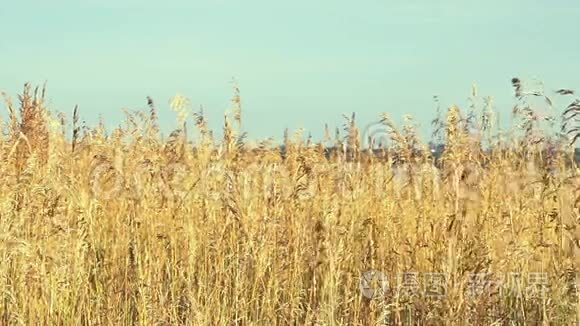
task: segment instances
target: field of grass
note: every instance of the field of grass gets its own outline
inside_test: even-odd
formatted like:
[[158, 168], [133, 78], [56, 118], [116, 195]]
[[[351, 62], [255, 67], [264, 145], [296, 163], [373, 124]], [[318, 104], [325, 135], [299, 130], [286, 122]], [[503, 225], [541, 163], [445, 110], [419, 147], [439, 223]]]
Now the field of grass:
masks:
[[[334, 142], [334, 151], [327, 157], [323, 143], [304, 139], [300, 133], [286, 133], [283, 157], [276, 146], [266, 141], [251, 144], [241, 131], [242, 113], [238, 91], [232, 99], [232, 110], [225, 115], [222, 139], [213, 139], [203, 114], [190, 112], [184, 98], [174, 98], [171, 108], [177, 113], [177, 130], [162, 140], [157, 123], [158, 110], [150, 98], [147, 112], [128, 112], [125, 125], [108, 133], [102, 126], [82, 127], [77, 109], [70, 121], [44, 107], [44, 91], [26, 87], [16, 102], [4, 93], [8, 119], [1, 121], [0, 158], [0, 325], [575, 325], [580, 312], [576, 283], [580, 265], [580, 172], [574, 160], [573, 138], [578, 132], [578, 100], [554, 114], [558, 132], [540, 126], [555, 120], [538, 116], [529, 98], [552, 101], [542, 94], [526, 93], [520, 81], [513, 79], [516, 99], [513, 128], [506, 131], [495, 126], [493, 107], [484, 104], [462, 109], [454, 106], [437, 113], [434, 138], [446, 146], [436, 165], [428, 145], [419, 141], [411, 118], [399, 128], [384, 114], [371, 133], [349, 116], [335, 138], [329, 134], [325, 142]], [[377, 146], [376, 135], [389, 140], [379, 155], [370, 155], [367, 146]], [[559, 96], [574, 96], [561, 89]]]

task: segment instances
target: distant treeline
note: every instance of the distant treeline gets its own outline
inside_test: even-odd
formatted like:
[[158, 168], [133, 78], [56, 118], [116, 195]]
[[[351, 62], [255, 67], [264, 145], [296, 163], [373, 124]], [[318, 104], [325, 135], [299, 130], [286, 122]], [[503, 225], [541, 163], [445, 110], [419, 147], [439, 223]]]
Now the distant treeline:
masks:
[[[335, 146], [324, 148], [324, 154], [327, 159], [338, 156], [342, 154], [349, 160], [355, 156], [352, 150], [348, 148], [344, 149]], [[391, 152], [387, 149], [375, 149], [371, 151], [375, 157], [380, 160], [383, 159], [387, 159], [390, 157], [396, 157], [396, 152]], [[436, 146], [431, 146], [431, 155], [437, 163], [444, 151], [444, 145], [440, 145]], [[576, 164], [580, 164], [580, 147], [575, 149], [574, 157]], [[281, 144], [280, 149], [280, 155], [285, 159], [286, 153], [285, 146]], [[364, 156], [369, 154], [369, 150], [364, 150], [360, 152]]]

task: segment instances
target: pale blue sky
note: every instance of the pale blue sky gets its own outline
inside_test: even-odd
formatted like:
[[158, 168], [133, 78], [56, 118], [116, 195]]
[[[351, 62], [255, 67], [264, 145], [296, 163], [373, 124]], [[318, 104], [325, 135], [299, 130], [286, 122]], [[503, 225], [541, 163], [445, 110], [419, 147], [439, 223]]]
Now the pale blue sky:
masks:
[[68, 112], [78, 103], [83, 117], [92, 124], [101, 113], [110, 126], [123, 119], [121, 108], [145, 108], [145, 96], [152, 96], [158, 104], [166, 131], [173, 125], [174, 116], [168, 107], [168, 99], [178, 92], [190, 98], [194, 106], [204, 105], [213, 129], [220, 129], [224, 110], [232, 94], [229, 80], [236, 76], [241, 88], [246, 130], [251, 138], [280, 137], [285, 127], [292, 129], [303, 127], [320, 138], [325, 121], [333, 127], [342, 123], [342, 114], [356, 111], [362, 125], [371, 121], [381, 112], [389, 112], [396, 120], [406, 113], [413, 115], [423, 125], [422, 134], [427, 135], [434, 112], [433, 95], [438, 95], [444, 106], [455, 103], [465, 108], [472, 82], [478, 83], [480, 94], [494, 96], [498, 111], [507, 117], [512, 105], [510, 77], [539, 78], [551, 89], [567, 87], [580, 90], [580, 2], [572, 0], [552, 1], [350, 1], [228, 1], [224, 0], [204, 1], [69, 0], [35, 1], [5, 1], [0, 7], [0, 88], [15, 96], [26, 80], [39, 84], [47, 80], [51, 109]]

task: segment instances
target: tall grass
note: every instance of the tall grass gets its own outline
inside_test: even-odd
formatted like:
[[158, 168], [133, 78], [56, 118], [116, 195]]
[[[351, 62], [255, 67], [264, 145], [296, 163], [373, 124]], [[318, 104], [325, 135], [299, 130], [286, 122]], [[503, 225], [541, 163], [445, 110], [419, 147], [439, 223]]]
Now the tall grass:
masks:
[[[193, 113], [185, 97], [174, 97], [171, 107], [177, 114], [177, 129], [166, 139], [160, 138], [157, 107], [148, 97], [148, 111], [126, 112], [126, 124], [108, 133], [101, 124], [93, 128], [79, 125], [80, 111], [76, 107], [71, 122], [45, 108], [44, 91], [25, 87], [16, 106], [5, 93], [8, 120], [2, 122], [0, 144], [0, 325], [269, 325], [284, 324], [351, 325], [499, 325], [574, 325], [580, 312], [580, 300], [575, 291], [580, 262], [580, 179], [571, 144], [578, 136], [578, 100], [545, 121], [560, 119], [561, 130], [547, 132], [526, 96], [548, 98], [543, 92], [527, 91], [519, 79], [513, 80], [517, 103], [513, 116], [518, 124], [510, 132], [497, 128], [489, 100], [465, 110], [453, 105], [433, 122], [446, 149], [437, 163], [427, 145], [419, 141], [411, 118], [399, 129], [386, 114], [381, 116], [382, 136], [389, 141], [381, 155], [371, 154], [361, 141], [370, 136], [359, 129], [354, 117], [345, 116], [344, 132], [337, 131], [331, 156], [323, 145], [286, 132], [284, 156], [267, 140], [251, 146], [242, 130], [242, 105], [236, 86], [231, 109], [225, 114], [222, 140], [215, 140], [202, 110]], [[361, 291], [361, 275], [385, 275], [369, 290]], [[559, 96], [573, 96], [573, 91], [559, 90]], [[324, 142], [332, 141], [328, 129]]]

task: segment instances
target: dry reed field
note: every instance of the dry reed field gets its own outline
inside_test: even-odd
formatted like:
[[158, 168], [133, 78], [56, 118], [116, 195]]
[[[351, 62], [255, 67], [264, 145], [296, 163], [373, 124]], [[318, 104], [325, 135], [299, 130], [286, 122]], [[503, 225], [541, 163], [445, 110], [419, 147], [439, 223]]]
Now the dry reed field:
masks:
[[[272, 141], [250, 142], [243, 132], [240, 94], [237, 88], [223, 122], [223, 137], [215, 140], [203, 112], [192, 112], [186, 98], [174, 97], [170, 105], [177, 118], [177, 130], [163, 139], [158, 124], [159, 109], [149, 97], [147, 111], [127, 111], [125, 124], [109, 132], [101, 125], [91, 127], [81, 124], [81, 110], [75, 109], [71, 120], [46, 108], [44, 90], [27, 85], [15, 101], [5, 93], [6, 118], [1, 122], [0, 153], [0, 325], [575, 325], [580, 314], [580, 299], [575, 289], [580, 266], [580, 171], [574, 156], [574, 142], [579, 134], [580, 102], [571, 90], [561, 89], [552, 95], [568, 103], [561, 107], [541, 91], [527, 89], [523, 82], [514, 77], [515, 103], [511, 129], [500, 129], [490, 100], [471, 93], [472, 105], [463, 109], [455, 106], [436, 112], [434, 138], [445, 147], [438, 157], [419, 139], [415, 122], [408, 116], [402, 126], [395, 125], [386, 113], [371, 127], [358, 126], [354, 116], [345, 116], [344, 126], [318, 143], [298, 132], [285, 132], [283, 156]], [[547, 116], [536, 107], [546, 108]]]

